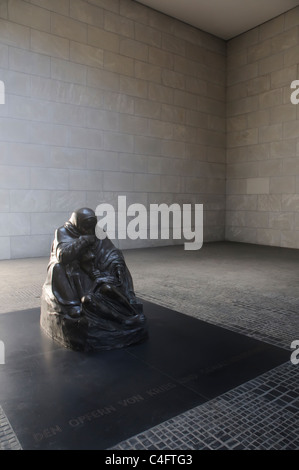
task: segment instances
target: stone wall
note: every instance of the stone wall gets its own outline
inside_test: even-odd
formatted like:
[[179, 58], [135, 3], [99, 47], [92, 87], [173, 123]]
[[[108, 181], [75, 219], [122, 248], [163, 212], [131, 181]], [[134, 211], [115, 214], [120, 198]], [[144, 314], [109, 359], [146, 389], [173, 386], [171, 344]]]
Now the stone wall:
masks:
[[[74, 209], [85, 206], [94, 207], [103, 202], [116, 204], [118, 195], [126, 195], [129, 203], [141, 203], [148, 207], [152, 203], [203, 203], [205, 208], [204, 223], [206, 241], [223, 239], [225, 222], [225, 86], [226, 42], [130, 0], [0, 0], [0, 79], [5, 85], [6, 104], [0, 106], [0, 259], [40, 256], [48, 255], [55, 228], [67, 220]], [[121, 248], [153, 245], [161, 241], [138, 241], [122, 244]]]
[[299, 105], [291, 104], [291, 83], [299, 78], [299, 8], [296, 8], [228, 42], [227, 115], [227, 197], [226, 236], [227, 240], [295, 248], [299, 248]]

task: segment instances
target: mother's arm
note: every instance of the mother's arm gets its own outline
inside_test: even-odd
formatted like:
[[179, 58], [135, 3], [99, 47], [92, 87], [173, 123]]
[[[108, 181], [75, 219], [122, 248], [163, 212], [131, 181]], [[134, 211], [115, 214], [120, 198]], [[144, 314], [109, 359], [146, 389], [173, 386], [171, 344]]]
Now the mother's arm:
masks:
[[81, 236], [77, 239], [72, 240], [72, 239], [67, 240], [59, 241], [59, 236], [57, 240], [58, 241], [56, 249], [56, 257], [59, 263], [66, 265], [74, 261], [82, 256], [84, 252], [88, 249], [89, 246], [93, 245], [95, 241], [95, 236]]

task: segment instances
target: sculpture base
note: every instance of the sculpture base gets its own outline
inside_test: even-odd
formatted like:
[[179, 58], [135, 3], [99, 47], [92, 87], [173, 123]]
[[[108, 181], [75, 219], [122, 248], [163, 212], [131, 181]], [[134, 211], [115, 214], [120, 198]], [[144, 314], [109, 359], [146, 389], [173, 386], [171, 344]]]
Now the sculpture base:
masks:
[[49, 312], [49, 307], [45, 299], [42, 297], [40, 323], [42, 328], [47, 335], [64, 347], [78, 351], [88, 352], [93, 351], [120, 349], [146, 340], [148, 336], [146, 320], [142, 312], [142, 304], [136, 304], [135, 308], [138, 313], [138, 320], [130, 321], [130, 316], [127, 323], [109, 322], [97, 317], [86, 310], [82, 314], [81, 318], [73, 319], [69, 316], [53, 312]]

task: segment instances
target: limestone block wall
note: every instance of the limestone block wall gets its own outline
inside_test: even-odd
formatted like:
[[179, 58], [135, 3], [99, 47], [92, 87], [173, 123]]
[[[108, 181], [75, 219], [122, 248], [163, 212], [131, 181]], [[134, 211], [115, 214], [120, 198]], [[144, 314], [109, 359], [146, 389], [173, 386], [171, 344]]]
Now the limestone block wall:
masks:
[[[126, 195], [129, 203], [136, 202], [148, 206], [152, 203], [204, 203], [204, 223], [205, 241], [224, 239], [225, 183], [225, 86], [226, 45], [223, 41], [130, 0], [0, 0], [0, 80], [5, 84], [5, 105], [0, 105], [0, 259], [48, 255], [54, 229], [66, 221], [72, 210], [84, 206], [95, 207], [102, 202], [116, 204], [118, 195]], [[161, 241], [137, 241], [128, 244], [122, 243], [122, 248], [157, 244]]]
[[299, 79], [299, 8], [296, 8], [228, 42], [227, 59], [228, 74], [227, 81], [227, 193], [226, 236], [228, 240], [295, 248], [299, 247], [299, 106], [291, 103], [291, 94], [295, 90], [290, 88], [292, 81]]

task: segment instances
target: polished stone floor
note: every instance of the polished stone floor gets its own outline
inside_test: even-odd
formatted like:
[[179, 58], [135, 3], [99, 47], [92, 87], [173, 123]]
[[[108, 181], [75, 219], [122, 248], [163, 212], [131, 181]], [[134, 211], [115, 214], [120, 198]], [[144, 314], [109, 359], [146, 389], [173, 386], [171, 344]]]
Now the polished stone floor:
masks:
[[[233, 243], [206, 244], [199, 252], [185, 252], [181, 246], [129, 251], [124, 253], [134, 278], [136, 293], [143, 299], [243, 335], [283, 349], [291, 354], [290, 343], [299, 337], [299, 301], [298, 280], [299, 252], [295, 250]], [[211, 399], [129, 438], [113, 446], [115, 449], [298, 449], [299, 403], [298, 399], [299, 365], [294, 365], [289, 361]], [[45, 277], [47, 258], [40, 259], [0, 261], [1, 313], [18, 312], [38, 307], [41, 286]], [[20, 444], [0, 400], [0, 449], [19, 448]]]

